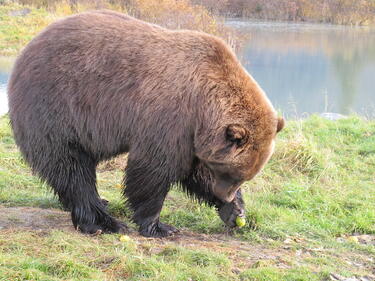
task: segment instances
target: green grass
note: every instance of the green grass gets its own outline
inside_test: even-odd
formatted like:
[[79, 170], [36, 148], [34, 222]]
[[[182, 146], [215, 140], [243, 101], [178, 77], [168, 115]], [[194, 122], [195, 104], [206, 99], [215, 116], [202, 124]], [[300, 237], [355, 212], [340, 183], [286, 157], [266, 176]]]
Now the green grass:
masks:
[[251, 195], [250, 213], [255, 217], [255, 225], [262, 234], [277, 238], [298, 233], [310, 237], [334, 237], [349, 233], [375, 233], [375, 122], [366, 122], [357, 117], [335, 122], [327, 121], [317, 117], [313, 117], [304, 122], [291, 122], [281, 136], [273, 159], [260, 178], [248, 185], [249, 190], [254, 189], [260, 186], [263, 192], [257, 192]]
[[[38, 9], [27, 6], [23, 6], [15, 3], [9, 3], [0, 5], [0, 55], [15, 55], [40, 31], [50, 23], [57, 19], [58, 17], [42, 8]], [[12, 11], [21, 10], [25, 8], [30, 9], [30, 13], [24, 16], [11, 16]]]
[[[147, 254], [147, 250], [137, 244], [134, 240], [124, 243], [119, 241], [118, 235], [103, 235], [99, 237], [86, 237], [76, 233], [67, 234], [61, 231], [54, 231], [42, 236], [32, 233], [26, 233], [18, 231], [0, 233], [0, 249], [2, 253], [0, 257], [0, 280], [65, 280], [69, 279], [80, 280], [107, 280], [111, 278], [131, 280], [187, 280], [191, 278], [195, 280], [219, 280], [218, 277], [224, 277], [220, 280], [230, 280], [231, 275], [228, 258], [220, 254], [211, 253], [207, 250], [192, 250], [182, 249], [178, 246], [166, 248], [151, 256]], [[11, 234], [12, 240], [8, 241]]]
[[[21, 5], [16, 3], [19, 1], [0, 0], [0, 55], [15, 55], [39, 32], [49, 24], [57, 19], [77, 13], [97, 9], [109, 9], [135, 16], [140, 19], [171, 28], [178, 28], [199, 30], [233, 40], [236, 36], [227, 28], [222, 23], [221, 19], [215, 17], [206, 9], [202, 6], [198, 5], [192, 5], [188, 0], [146, 0], [127, 1], [117, 0], [113, 1], [101, 0], [92, 1], [87, 0], [83, 1], [78, 1], [76, 8], [72, 8], [69, 0], [43, 1], [21, 1], [31, 5]], [[19, 16], [19, 12], [27, 9], [30, 12]]]
[[[227, 231], [214, 210], [192, 201], [175, 188], [170, 194], [161, 215], [162, 220], [198, 236], [193, 239], [182, 234], [178, 241], [141, 238], [137, 235], [131, 235], [131, 242], [119, 242], [119, 235], [85, 236], [75, 232], [57, 228], [45, 231], [15, 229], [11, 230], [0, 230], [0, 280], [208, 280], [327, 280], [330, 273], [338, 273], [344, 276], [372, 276], [369, 259], [375, 255], [375, 247], [345, 239], [353, 235], [375, 235], [375, 122], [355, 116], [337, 121], [327, 121], [315, 115], [303, 121], [290, 121], [278, 137], [275, 154], [262, 173], [244, 185], [248, 224], [224, 240], [214, 240]], [[2, 207], [23, 206], [46, 208], [62, 208], [46, 185], [33, 175], [23, 160], [14, 142], [7, 117], [1, 117], [0, 122], [0, 203]], [[121, 181], [123, 174], [119, 169], [98, 171], [98, 186], [101, 196], [109, 200], [111, 213], [129, 223], [130, 212], [124, 207], [120, 189], [116, 187]], [[199, 241], [203, 237], [215, 238], [206, 243]], [[354, 260], [364, 266], [349, 263]]]

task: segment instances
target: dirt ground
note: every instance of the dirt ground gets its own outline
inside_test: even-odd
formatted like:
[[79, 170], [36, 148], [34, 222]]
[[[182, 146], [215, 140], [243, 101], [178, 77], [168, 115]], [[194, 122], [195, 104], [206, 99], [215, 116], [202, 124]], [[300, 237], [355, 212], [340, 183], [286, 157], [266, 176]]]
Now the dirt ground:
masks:
[[[163, 239], [147, 238], [138, 235], [136, 231], [132, 231], [128, 235], [142, 246], [152, 243], [153, 247], [149, 248], [149, 254], [154, 254], [162, 251], [168, 246], [176, 245], [192, 249], [208, 249], [222, 253], [228, 256], [237, 267], [232, 271], [241, 270], [251, 267], [271, 266], [281, 268], [290, 268], [297, 265], [303, 265], [308, 258], [319, 256], [331, 256], [338, 257], [343, 260], [349, 265], [353, 266], [353, 260], [357, 261], [355, 265], [373, 273], [373, 276], [366, 276], [355, 278], [344, 278], [333, 273], [331, 275], [331, 280], [366, 281], [375, 280], [375, 263], [374, 258], [361, 254], [352, 253], [349, 255], [336, 253], [334, 249], [328, 249], [320, 247], [313, 247], [306, 241], [295, 237], [287, 239], [282, 243], [276, 244], [266, 240], [264, 244], [256, 244], [238, 240], [227, 234], [212, 234], [208, 235], [182, 230], [178, 234], [172, 237]], [[69, 213], [55, 209], [46, 209], [27, 207], [0, 207], [0, 232], [15, 229], [23, 229], [26, 231], [44, 232], [56, 229], [71, 232], [76, 231], [72, 225]], [[367, 236], [365, 237], [358, 236], [356, 239], [359, 243], [368, 243], [375, 244], [375, 236]], [[148, 248], [144, 247], [147, 252]]]

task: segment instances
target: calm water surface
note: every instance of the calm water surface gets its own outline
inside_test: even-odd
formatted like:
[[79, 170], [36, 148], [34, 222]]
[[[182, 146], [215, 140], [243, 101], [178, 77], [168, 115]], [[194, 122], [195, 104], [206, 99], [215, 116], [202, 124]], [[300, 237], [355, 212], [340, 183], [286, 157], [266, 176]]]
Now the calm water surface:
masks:
[[244, 44], [238, 54], [245, 67], [259, 83], [266, 92], [273, 104], [288, 117], [299, 117], [312, 113], [331, 112], [346, 114], [356, 112], [371, 118], [375, 118], [375, 29], [341, 26], [313, 24], [278, 23], [229, 20], [226, 24], [237, 29], [245, 37]]
[[14, 62], [14, 58], [10, 57], [4, 57], [0, 56], [0, 116], [6, 113], [8, 110], [7, 104], [6, 87], [7, 82], [11, 68]]
[[[288, 117], [302, 117], [306, 114], [328, 112], [347, 114], [354, 112], [373, 118], [375, 117], [375, 29], [313, 24], [305, 24], [243, 21], [239, 20], [228, 20], [226, 24], [241, 32], [244, 41], [238, 55], [245, 67], [259, 83], [266, 92], [273, 104]], [[14, 59], [0, 56], [0, 115], [7, 112], [6, 84]]]

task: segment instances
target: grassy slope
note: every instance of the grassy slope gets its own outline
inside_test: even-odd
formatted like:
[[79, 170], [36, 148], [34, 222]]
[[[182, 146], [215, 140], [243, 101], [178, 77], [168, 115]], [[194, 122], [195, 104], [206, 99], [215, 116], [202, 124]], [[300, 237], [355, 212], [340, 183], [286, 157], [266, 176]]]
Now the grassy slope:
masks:
[[[126, 7], [121, 7], [112, 1], [101, 0], [97, 1], [83, 1], [77, 5], [76, 11], [72, 10], [68, 1], [61, 0], [55, 1], [55, 5], [51, 5], [48, 9], [44, 8], [36, 8], [35, 6], [24, 6], [5, 0], [5, 4], [1, 4], [4, 0], [0, 0], [0, 49], [0, 55], [15, 55], [40, 31], [50, 23], [60, 18], [79, 12], [96, 9], [104, 8], [126, 13], [128, 11], [130, 15], [135, 15], [140, 19], [167, 27], [172, 28], [179, 28], [199, 30], [209, 33], [219, 35], [224, 38], [228, 37], [233, 40], [234, 35], [226, 28], [221, 23], [221, 21], [211, 15], [204, 7], [197, 5], [190, 5], [187, 0], [143, 0], [127, 1]], [[27, 9], [30, 12], [23, 16], [14, 14]], [[46, 6], [45, 1], [40, 1], [42, 7]]]
[[[103, 235], [99, 237], [87, 237], [74, 232], [62, 229], [41, 232], [30, 230], [0, 230], [0, 280], [64, 280], [69, 279], [86, 280], [206, 280], [323, 280], [333, 271], [346, 276], [371, 274], [371, 267], [367, 266], [375, 252], [374, 246], [351, 242], [344, 237], [359, 234], [375, 234], [375, 122], [363, 120], [354, 116], [348, 119], [334, 122], [312, 117], [302, 122], [291, 121], [279, 136], [275, 155], [262, 173], [253, 181], [245, 184], [248, 225], [235, 233], [225, 244], [237, 243], [237, 239], [245, 241], [251, 248], [238, 249], [241, 257], [237, 261], [231, 253], [208, 247], [146, 239], [133, 234], [131, 242], [121, 243], [118, 235]], [[60, 208], [59, 204], [49, 191], [47, 186], [34, 177], [22, 159], [14, 143], [6, 116], [0, 119], [0, 202], [2, 206], [32, 206], [46, 208]], [[176, 189], [170, 195], [162, 212], [162, 220], [189, 231], [214, 235], [226, 232], [214, 210], [194, 203]], [[122, 171], [105, 169], [98, 172], [100, 194], [110, 200], [110, 211], [127, 222], [129, 214], [122, 204], [118, 185], [121, 181]], [[285, 248], [285, 242], [291, 254], [283, 256], [284, 267], [261, 258], [264, 252], [279, 252]], [[251, 263], [242, 262], [260, 245], [259, 262]], [[310, 252], [308, 256], [298, 257], [298, 253]], [[356, 261], [365, 265], [359, 267], [349, 261]], [[151, 251], [157, 244], [158, 252]]]
[[14, 55], [18, 53], [20, 49], [26, 45], [35, 35], [50, 23], [57, 19], [59, 17], [48, 12], [44, 9], [40, 9], [30, 8], [31, 12], [25, 16], [11, 16], [11, 12], [14, 11], [21, 10], [28, 7], [13, 3], [9, 4], [0, 5], [0, 55]]

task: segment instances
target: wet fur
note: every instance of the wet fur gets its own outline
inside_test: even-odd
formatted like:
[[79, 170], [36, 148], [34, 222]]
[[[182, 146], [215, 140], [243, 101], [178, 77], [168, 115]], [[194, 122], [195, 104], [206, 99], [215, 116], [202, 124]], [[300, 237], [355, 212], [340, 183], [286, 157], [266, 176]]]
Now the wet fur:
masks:
[[[241, 117], [244, 110], [252, 109], [253, 136], [263, 136], [272, 133], [265, 124], [270, 121], [263, 98], [256, 95], [250, 98], [240, 91], [229, 92], [220, 88], [252, 87], [245, 72], [229, 48], [218, 38], [202, 33], [190, 31], [170, 31], [112, 11], [95, 11], [69, 17], [51, 25], [29, 43], [16, 61], [9, 83], [9, 113], [16, 142], [26, 160], [37, 174], [51, 186], [65, 208], [71, 209], [73, 225], [85, 233], [125, 231], [126, 227], [109, 215], [97, 192], [95, 170], [98, 163], [122, 153], [129, 152], [129, 157], [126, 171], [124, 195], [134, 213], [133, 220], [139, 225], [140, 233], [146, 236], [165, 236], [175, 232], [174, 228], [159, 222], [159, 216], [165, 197], [173, 183], [179, 183], [187, 193], [220, 209], [224, 204], [209, 191], [209, 177], [203, 166], [196, 157], [196, 147], [215, 147], [215, 139], [209, 130], [224, 131], [223, 115], [231, 114], [233, 121]], [[207, 151], [201, 155], [211, 154]]]

